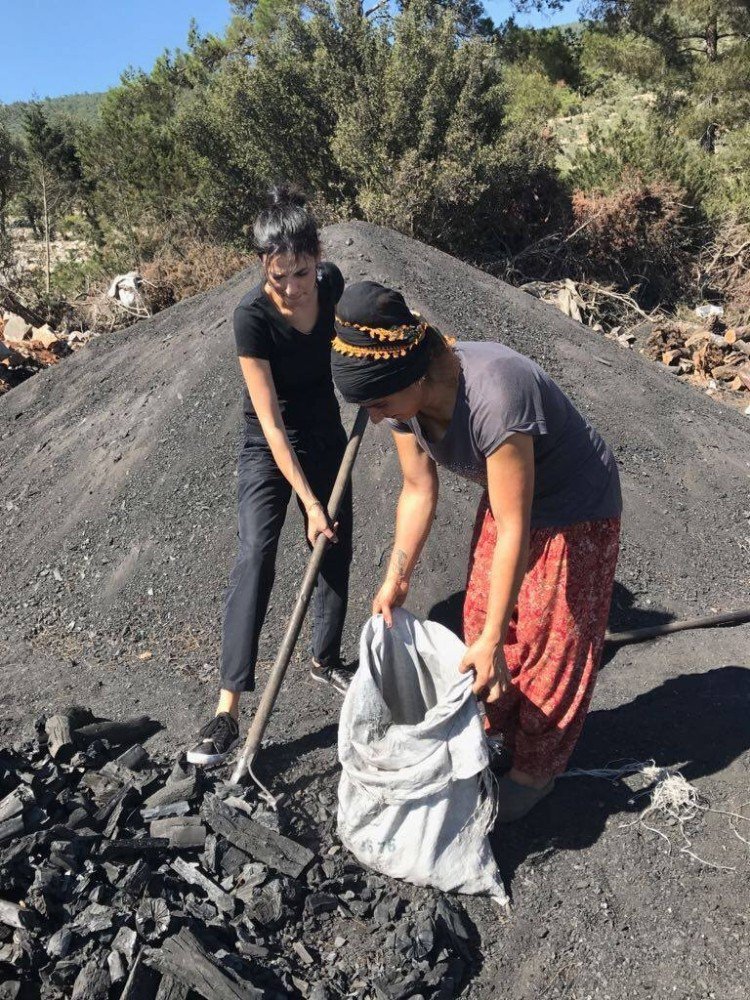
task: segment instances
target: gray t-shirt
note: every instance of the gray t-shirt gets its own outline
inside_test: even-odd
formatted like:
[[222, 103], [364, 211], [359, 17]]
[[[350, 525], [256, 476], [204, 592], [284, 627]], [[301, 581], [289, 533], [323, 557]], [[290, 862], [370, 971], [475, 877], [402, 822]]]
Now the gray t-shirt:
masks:
[[613, 453], [599, 435], [586, 421], [555, 382], [534, 362], [500, 343], [460, 342], [454, 347], [462, 367], [453, 417], [441, 442], [429, 441], [415, 417], [406, 423], [388, 420], [394, 431], [414, 433], [420, 446], [437, 464], [482, 485], [487, 485], [486, 460], [512, 433], [530, 434], [534, 439], [535, 482], [531, 516], [531, 527], [559, 527], [578, 522], [620, 516], [622, 505], [619, 477]]

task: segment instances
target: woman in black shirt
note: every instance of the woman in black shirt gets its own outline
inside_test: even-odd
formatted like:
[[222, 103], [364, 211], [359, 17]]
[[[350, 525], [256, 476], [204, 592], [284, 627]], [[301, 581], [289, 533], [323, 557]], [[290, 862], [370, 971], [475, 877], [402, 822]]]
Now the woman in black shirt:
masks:
[[254, 236], [265, 279], [243, 297], [234, 314], [234, 333], [244, 382], [245, 438], [238, 465], [239, 545], [225, 600], [220, 695], [216, 715], [200, 731], [198, 740], [187, 756], [189, 762], [207, 765], [222, 762], [238, 741], [238, 709], [241, 692], [253, 690], [259, 636], [274, 579], [276, 549], [292, 491], [304, 516], [310, 546], [322, 532], [334, 543], [326, 550], [313, 601], [312, 677], [345, 692], [349, 680], [340, 663], [340, 647], [346, 608], [352, 532], [351, 492], [345, 495], [336, 525], [330, 525], [325, 509], [346, 444], [330, 370], [330, 347], [334, 334], [334, 312], [345, 283], [336, 265], [322, 261], [317, 227], [303, 196], [283, 186], [271, 191], [268, 208], [255, 219]]

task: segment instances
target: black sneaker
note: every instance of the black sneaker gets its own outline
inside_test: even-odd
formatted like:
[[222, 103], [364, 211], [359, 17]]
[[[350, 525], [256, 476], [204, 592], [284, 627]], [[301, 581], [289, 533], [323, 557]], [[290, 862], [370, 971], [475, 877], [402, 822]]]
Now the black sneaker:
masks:
[[327, 664], [318, 664], [313, 658], [310, 665], [310, 676], [316, 681], [328, 684], [340, 693], [345, 694], [349, 687], [351, 680], [351, 673], [341, 667], [341, 663], [338, 659]]
[[187, 753], [186, 757], [188, 762], [194, 764], [208, 766], [222, 763], [237, 745], [239, 741], [239, 729], [237, 721], [227, 712], [222, 712], [210, 720], [199, 732], [199, 740]]

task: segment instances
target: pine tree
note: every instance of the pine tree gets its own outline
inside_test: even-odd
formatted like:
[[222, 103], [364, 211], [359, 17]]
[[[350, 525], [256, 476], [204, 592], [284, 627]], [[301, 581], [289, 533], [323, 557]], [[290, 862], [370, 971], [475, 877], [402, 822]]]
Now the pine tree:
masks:
[[73, 196], [82, 177], [80, 161], [69, 131], [63, 124], [51, 122], [40, 104], [34, 102], [24, 115], [24, 134], [28, 167], [29, 194], [39, 201], [45, 245], [45, 284], [47, 295], [50, 291], [51, 271], [51, 241], [58, 216]]
[[714, 153], [721, 133], [745, 122], [750, 112], [750, 0], [592, 0], [591, 12], [609, 31], [626, 29], [650, 39], [661, 51], [668, 66], [676, 72], [679, 83], [686, 88], [689, 96], [680, 110], [684, 127], [696, 137], [707, 152]]

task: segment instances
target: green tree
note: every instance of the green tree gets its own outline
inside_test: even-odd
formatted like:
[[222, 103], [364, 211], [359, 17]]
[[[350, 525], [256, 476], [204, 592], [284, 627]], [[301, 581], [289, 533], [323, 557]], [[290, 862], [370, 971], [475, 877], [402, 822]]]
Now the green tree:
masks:
[[6, 216], [11, 198], [20, 190], [22, 182], [25, 164], [23, 147], [11, 134], [4, 124], [0, 122], [0, 236], [6, 236]]
[[225, 44], [213, 36], [200, 36], [192, 25], [186, 51], [166, 52], [158, 58], [150, 74], [139, 71], [124, 73], [120, 85], [105, 94], [97, 124], [80, 132], [81, 152], [87, 184], [87, 204], [98, 217], [113, 243], [125, 239], [129, 266], [137, 266], [159, 241], [169, 240], [172, 234], [202, 231], [197, 194], [201, 181], [191, 143], [186, 142], [180, 128], [180, 112], [198, 95], [203, 93], [226, 55]]
[[497, 37], [500, 54], [504, 61], [511, 63], [526, 63], [533, 60], [553, 83], [564, 81], [570, 88], [577, 89], [581, 86], [581, 66], [582, 44], [581, 32], [559, 27], [537, 29], [519, 27], [514, 18], [510, 18], [498, 28]]
[[480, 254], [499, 241], [516, 244], [522, 230], [528, 234], [547, 215], [550, 199], [557, 191], [552, 168], [552, 146], [543, 139], [541, 125], [536, 128], [527, 121], [519, 128], [509, 115], [508, 93], [496, 42], [479, 36], [464, 39], [455, 17], [449, 9], [436, 18], [434, 4], [414, 0], [391, 24], [392, 37], [374, 45], [371, 71], [354, 85], [341, 108], [332, 149], [356, 193], [356, 205], [367, 219], [399, 229], [446, 249]]
[[50, 291], [51, 263], [51, 239], [59, 216], [72, 201], [82, 177], [80, 160], [69, 129], [57, 122], [51, 122], [40, 104], [34, 103], [24, 114], [24, 133], [28, 171], [28, 194], [39, 203], [45, 246], [45, 284], [48, 295]]
[[610, 31], [624, 28], [651, 41], [661, 52], [667, 65], [679, 74], [679, 80], [689, 96], [682, 101], [682, 123], [687, 132], [697, 138], [708, 153], [715, 153], [718, 135], [745, 122], [750, 112], [750, 3], [746, 0], [592, 0], [590, 12]]

